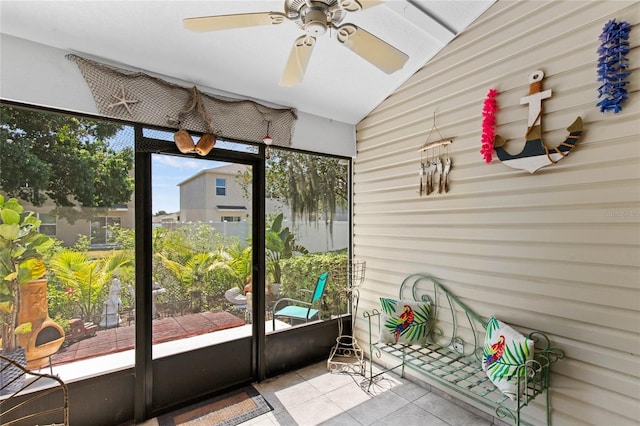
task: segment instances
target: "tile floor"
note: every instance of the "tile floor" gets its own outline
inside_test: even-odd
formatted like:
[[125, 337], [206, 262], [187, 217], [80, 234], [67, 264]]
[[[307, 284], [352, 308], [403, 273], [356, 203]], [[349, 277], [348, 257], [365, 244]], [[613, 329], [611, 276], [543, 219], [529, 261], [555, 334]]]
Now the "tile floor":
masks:
[[444, 397], [392, 373], [386, 373], [367, 391], [367, 386], [362, 375], [332, 374], [327, 371], [326, 362], [320, 362], [309, 367], [271, 379], [254, 385], [273, 407], [273, 411], [242, 425], [248, 426], [267, 425], [296, 425], [305, 426], [320, 425], [361, 426], [365, 425], [442, 426], [450, 425], [489, 426], [492, 422], [453, 403]]
[[[242, 424], [244, 426], [269, 426], [273, 425], [292, 426], [312, 426], [316, 425], [333, 426], [401, 425], [405, 426], [489, 426], [493, 424], [490, 416], [475, 413], [451, 402], [447, 397], [391, 373], [384, 374], [368, 391], [363, 377], [358, 375], [332, 374], [327, 371], [326, 362], [320, 362], [299, 370], [276, 377], [254, 385], [275, 410]], [[142, 426], [157, 426], [156, 420], [150, 420]]]

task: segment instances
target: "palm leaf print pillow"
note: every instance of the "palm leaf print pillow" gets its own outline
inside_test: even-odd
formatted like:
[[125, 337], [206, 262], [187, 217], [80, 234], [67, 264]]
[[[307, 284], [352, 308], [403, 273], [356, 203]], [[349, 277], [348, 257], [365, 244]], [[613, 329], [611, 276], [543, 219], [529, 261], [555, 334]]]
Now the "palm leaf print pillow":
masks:
[[[482, 368], [496, 387], [512, 400], [516, 399], [518, 391], [516, 377], [518, 366], [533, 358], [534, 350], [534, 344], [533, 340], [526, 338], [509, 326], [496, 319], [495, 317], [490, 317], [487, 327], [483, 351]], [[524, 390], [520, 388], [520, 393]]]
[[379, 341], [380, 343], [401, 344], [422, 345], [426, 343], [427, 327], [430, 311], [430, 304], [411, 300], [399, 300], [388, 298], [380, 298], [381, 306], [381, 327]]

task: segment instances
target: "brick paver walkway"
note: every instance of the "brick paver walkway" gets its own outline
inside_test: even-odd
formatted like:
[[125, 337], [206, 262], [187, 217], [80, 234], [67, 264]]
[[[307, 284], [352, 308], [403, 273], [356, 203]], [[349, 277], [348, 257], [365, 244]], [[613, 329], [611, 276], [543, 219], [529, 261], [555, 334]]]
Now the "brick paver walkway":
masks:
[[[153, 343], [159, 343], [213, 332], [219, 330], [241, 326], [245, 324], [244, 320], [228, 312], [220, 311], [218, 312], [206, 312], [174, 317], [161, 318], [153, 321]], [[134, 324], [98, 331], [95, 336], [86, 338], [62, 348], [50, 358], [52, 365], [56, 365], [106, 354], [128, 350], [134, 348], [135, 334]]]

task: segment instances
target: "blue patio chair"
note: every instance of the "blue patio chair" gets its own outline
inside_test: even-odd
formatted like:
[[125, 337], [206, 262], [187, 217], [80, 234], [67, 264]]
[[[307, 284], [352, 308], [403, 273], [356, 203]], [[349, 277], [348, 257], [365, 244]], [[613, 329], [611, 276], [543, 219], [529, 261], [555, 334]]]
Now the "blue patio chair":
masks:
[[[303, 289], [297, 290], [312, 295], [310, 302], [291, 298], [283, 298], [276, 301], [273, 308], [273, 330], [275, 330], [275, 321], [277, 317], [283, 317], [306, 322], [313, 318], [319, 314], [320, 303], [325, 289], [327, 280], [329, 273], [325, 271], [318, 279], [314, 290]], [[278, 310], [278, 306], [283, 302], [288, 302], [288, 305]], [[314, 308], [315, 305], [318, 309]]]

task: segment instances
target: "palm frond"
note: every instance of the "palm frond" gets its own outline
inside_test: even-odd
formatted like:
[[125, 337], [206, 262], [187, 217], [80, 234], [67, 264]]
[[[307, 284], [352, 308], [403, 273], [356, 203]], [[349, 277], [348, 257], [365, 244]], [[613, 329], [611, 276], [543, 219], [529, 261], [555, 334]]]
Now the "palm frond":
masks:
[[382, 311], [390, 315], [391, 315], [396, 312], [396, 309], [398, 302], [397, 300], [389, 298], [380, 298], [381, 306]]

